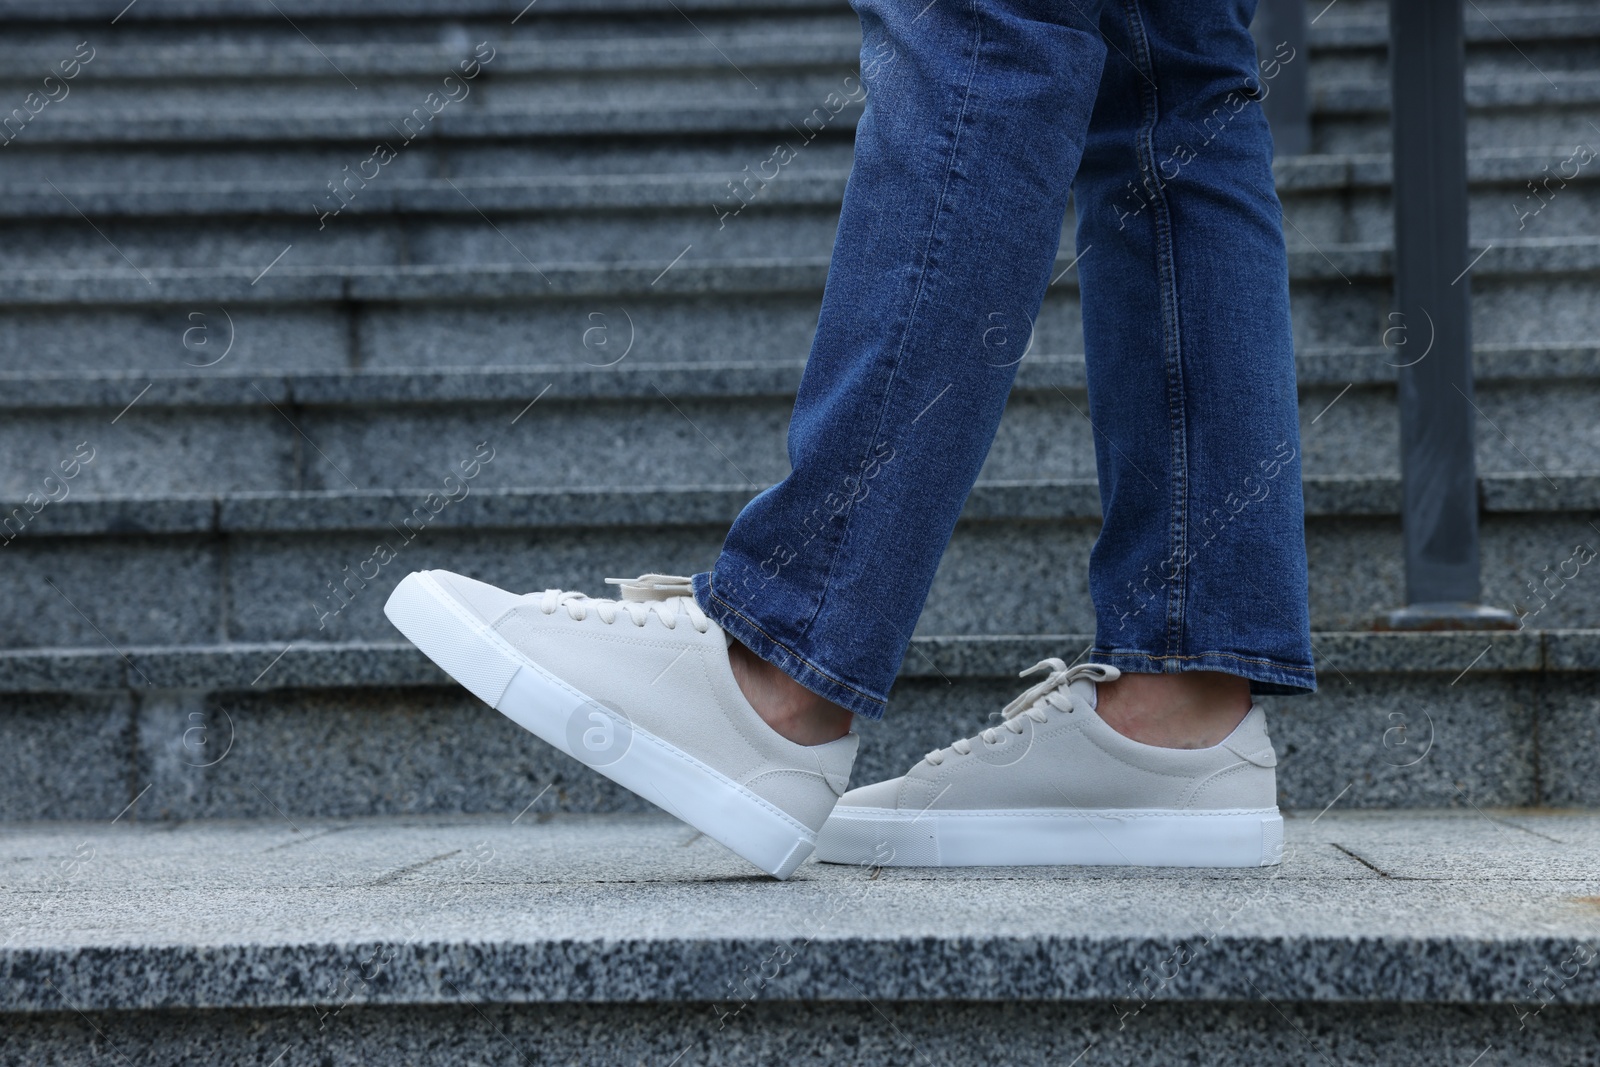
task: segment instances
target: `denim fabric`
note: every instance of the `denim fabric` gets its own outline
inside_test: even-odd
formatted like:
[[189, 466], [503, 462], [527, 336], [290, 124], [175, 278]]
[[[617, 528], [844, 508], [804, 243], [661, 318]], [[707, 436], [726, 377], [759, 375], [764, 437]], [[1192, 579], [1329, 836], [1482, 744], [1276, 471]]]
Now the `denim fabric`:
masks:
[[1074, 192], [1090, 400], [1104, 522], [1089, 565], [1098, 626], [1094, 659], [1134, 672], [1223, 671], [1247, 677], [1259, 693], [1313, 690], [1286, 254], [1271, 174], [1271, 138], [1255, 97], [1263, 91], [1248, 27], [1253, 2], [1153, 0], [940, 0], [932, 5], [856, 0], [863, 31], [862, 72], [868, 90], [818, 326], [788, 435], [791, 475], [753, 499], [734, 523], [712, 572], [694, 576], [696, 601], [737, 639], [814, 691], [868, 718], [879, 718], [945, 547], [995, 434], [1017, 367], [992, 331], [1008, 327], [1020, 352], [1050, 281], [1070, 189]]

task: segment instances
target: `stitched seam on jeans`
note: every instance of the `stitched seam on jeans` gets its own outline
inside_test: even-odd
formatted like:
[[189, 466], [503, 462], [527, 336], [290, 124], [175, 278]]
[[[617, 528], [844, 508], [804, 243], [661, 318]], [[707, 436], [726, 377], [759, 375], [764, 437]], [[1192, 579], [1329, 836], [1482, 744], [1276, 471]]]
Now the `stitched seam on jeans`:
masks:
[[[1187, 551], [1187, 424], [1185, 419], [1177, 290], [1171, 211], [1164, 194], [1165, 187], [1156, 168], [1154, 141], [1161, 114], [1149, 44], [1138, 0], [1125, 0], [1124, 9], [1130, 43], [1138, 69], [1145, 79], [1143, 119], [1136, 144], [1141, 166], [1154, 179], [1152, 225], [1156, 241], [1156, 263], [1162, 307], [1162, 345], [1166, 377], [1170, 440], [1169, 455], [1170, 477], [1168, 559], [1184, 559]], [[1188, 565], [1167, 585], [1166, 640], [1168, 649], [1181, 648]]]
[[1173, 654], [1161, 655], [1135, 651], [1105, 650], [1091, 655], [1136, 657], [1151, 660], [1172, 660], [1195, 661], [1216, 658], [1225, 658], [1247, 663], [1258, 664], [1296, 673], [1315, 674], [1315, 667], [1298, 667], [1285, 664], [1274, 660], [1248, 657], [1222, 652], [1212, 652], [1190, 655]]
[[[934, 241], [947, 200], [951, 178], [960, 149], [961, 135], [971, 98], [982, 44], [981, 21], [978, 17], [977, 0], [970, 0], [969, 7], [972, 18], [972, 57], [955, 120], [950, 151], [945, 165], [944, 182], [933, 212], [920, 266], [916, 288], [912, 295], [901, 337], [883, 392], [878, 419], [866, 446], [869, 453], [861, 458], [864, 464], [885, 426], [893, 390], [926, 285]], [[849, 538], [855, 509], [853, 505], [845, 510], [838, 539], [834, 546], [827, 573], [817, 605], [805, 625], [807, 632], [820, 615], [833, 585], [834, 575]]]
[[809, 669], [817, 673], [827, 680], [877, 705], [886, 706], [886, 701], [866, 693], [835, 677], [822, 668], [811, 662], [791, 648], [771, 635], [754, 620], [745, 615], [719, 596], [707, 583], [711, 598], [724, 607], [734, 616], [747, 623], [769, 641]]

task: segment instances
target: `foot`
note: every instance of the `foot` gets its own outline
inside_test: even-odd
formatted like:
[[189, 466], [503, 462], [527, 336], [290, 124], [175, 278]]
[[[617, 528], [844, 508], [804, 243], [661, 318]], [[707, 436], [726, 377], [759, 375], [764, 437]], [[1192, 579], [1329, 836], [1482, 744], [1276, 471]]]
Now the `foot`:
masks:
[[1253, 706], [1215, 746], [1187, 749], [1146, 744], [1123, 735], [1097, 713], [1098, 686], [1118, 680], [1120, 670], [1092, 663], [1069, 668], [1059, 659], [1047, 659], [1022, 674], [1048, 669], [1048, 675], [1005, 707], [1002, 723], [930, 754], [903, 777], [853, 790], [843, 796], [818, 837], [817, 856], [823, 861], [872, 865], [938, 866], [1071, 864], [1223, 867], [1273, 865], [1281, 859], [1282, 821], [1275, 804], [1275, 754], [1267, 735], [1262, 710]]
[[1097, 698], [1096, 713], [1121, 734], [1139, 742], [1160, 747], [1189, 749], [1213, 747], [1230, 735], [1253, 707], [1248, 682], [1242, 677], [1216, 672], [1188, 672], [1173, 674], [1123, 674], [1115, 681], [1096, 685]]
[[733, 674], [744, 696], [767, 724], [787, 739], [803, 745], [817, 745], [836, 740], [849, 733], [853, 720], [852, 713], [805, 688], [780, 669], [758, 657], [739, 641], [730, 638], [728, 653]]
[[742, 693], [729, 660], [729, 637], [697, 606], [687, 578], [650, 574], [637, 579], [607, 579], [621, 587], [621, 601], [554, 589], [520, 596], [446, 571], [424, 571], [402, 579], [384, 608], [391, 622], [449, 675], [525, 729], [681, 819], [778, 878], [786, 878], [814, 849], [816, 835], [847, 785], [859, 737], [850, 732], [817, 746], [795, 743], [768, 726]]

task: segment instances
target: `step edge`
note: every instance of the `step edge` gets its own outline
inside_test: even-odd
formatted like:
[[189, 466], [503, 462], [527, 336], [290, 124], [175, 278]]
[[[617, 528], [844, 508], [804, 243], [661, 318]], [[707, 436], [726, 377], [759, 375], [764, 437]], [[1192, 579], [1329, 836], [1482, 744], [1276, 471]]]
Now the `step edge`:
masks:
[[[0, 693], [58, 694], [133, 690], [264, 691], [436, 687], [454, 688], [454, 683], [406, 641], [317, 642], [300, 640], [195, 646], [129, 645], [118, 650], [85, 647], [0, 650]], [[1347, 675], [1431, 676], [1456, 678], [1470, 669], [1474, 676], [1514, 674], [1592, 676], [1600, 673], [1600, 629], [1528, 629], [1523, 631], [1398, 633], [1373, 631], [1313, 631], [1323, 682]], [[910, 679], [1011, 679], [1020, 665], [1092, 646], [1093, 634], [951, 635], [915, 636], [898, 676]]]

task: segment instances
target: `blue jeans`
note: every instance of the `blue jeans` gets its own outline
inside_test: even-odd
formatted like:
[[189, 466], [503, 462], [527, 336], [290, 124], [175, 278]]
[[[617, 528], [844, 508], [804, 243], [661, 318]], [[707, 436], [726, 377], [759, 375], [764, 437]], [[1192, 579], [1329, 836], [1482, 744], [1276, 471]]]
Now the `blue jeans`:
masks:
[[879, 718], [942, 555], [994, 437], [1016, 370], [984, 343], [999, 311], [1014, 324], [1034, 322], [1051, 279], [1070, 190], [1074, 194], [1089, 394], [1103, 519], [1089, 568], [1098, 629], [1092, 659], [1133, 672], [1221, 671], [1249, 678], [1256, 693], [1314, 690], [1286, 255], [1250, 22], [1254, 0], [858, 0], [866, 101], [819, 321], [788, 435], [792, 474], [754, 498], [735, 521], [712, 571], [694, 576], [697, 603], [732, 635], [805, 686], [862, 716]]

